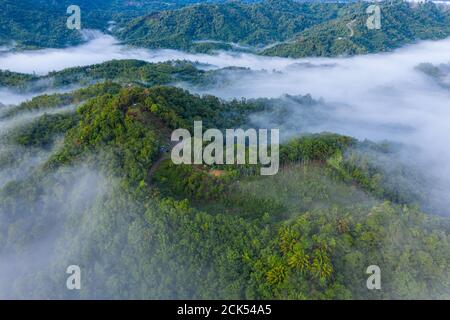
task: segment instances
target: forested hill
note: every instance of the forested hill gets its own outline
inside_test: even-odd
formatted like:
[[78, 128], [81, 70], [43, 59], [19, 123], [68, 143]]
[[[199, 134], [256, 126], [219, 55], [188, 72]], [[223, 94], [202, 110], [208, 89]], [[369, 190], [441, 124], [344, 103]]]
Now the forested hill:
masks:
[[66, 11], [69, 6], [75, 4], [81, 8], [82, 29], [95, 29], [107, 31], [109, 21], [128, 21], [133, 18], [158, 10], [176, 9], [197, 1], [190, 0], [167, 0], [163, 1], [153, 0], [136, 0], [132, 1], [118, 0], [79, 0], [75, 1], [65, 0], [0, 0], [0, 45], [7, 45], [13, 43], [19, 48], [65, 47], [83, 42], [81, 34], [76, 30], [69, 30], [66, 26], [66, 21], [69, 16]]
[[[11, 125], [27, 111], [35, 117], [26, 123], [21, 122], [4, 135], [0, 131], [0, 142], [5, 151], [0, 154], [0, 173], [4, 182], [0, 189], [0, 220], [9, 222], [0, 224], [0, 253], [17, 259], [17, 269], [0, 274], [0, 298], [165, 299], [169, 298], [188, 299], [399, 299], [448, 298], [449, 219], [421, 213], [406, 197], [408, 188], [398, 188], [399, 177], [390, 182], [392, 174], [375, 169], [376, 159], [362, 151], [369, 149], [384, 156], [396, 156], [386, 146], [361, 143], [349, 137], [332, 134], [311, 135], [293, 139], [280, 147], [281, 172], [274, 176], [262, 178], [252, 166], [175, 165], [161, 154], [161, 147], [167, 145], [172, 129], [182, 127], [189, 128], [195, 119], [202, 119], [206, 127], [229, 128], [245, 124], [250, 113], [282, 104], [282, 100], [223, 101], [211, 96], [200, 97], [178, 88], [162, 87], [120, 87], [109, 82], [64, 95], [43, 96], [14, 110], [2, 121]], [[64, 269], [74, 261], [83, 267], [86, 280], [83, 290], [69, 291], [63, 285], [66, 281]], [[365, 268], [372, 264], [379, 265], [383, 272], [383, 290], [367, 290]], [[74, 111], [59, 112], [61, 99], [71, 105], [86, 101]], [[313, 106], [318, 103], [306, 96], [292, 98], [302, 105]], [[43, 153], [37, 165], [29, 167], [27, 163]], [[39, 113], [45, 103], [51, 113]], [[33, 259], [33, 252], [39, 252], [39, 259]], [[400, 175], [410, 174], [403, 170], [397, 170]], [[63, 142], [54, 144], [62, 135]]]
[[[292, 57], [349, 55], [387, 51], [422, 39], [441, 39], [450, 35], [450, 13], [448, 8], [429, 3], [419, 5], [386, 2], [381, 4], [381, 30], [369, 30], [366, 26], [368, 15], [365, 11], [370, 4], [366, 2], [350, 3], [300, 2], [289, 0], [243, 1], [239, 2], [211, 1], [200, 1], [199, 5], [189, 0], [176, 0], [165, 2], [143, 0], [136, 2], [113, 0], [90, 1], [82, 0], [77, 3], [82, 9], [82, 29], [97, 29], [107, 33], [111, 32], [124, 43], [138, 47], [179, 49], [198, 52], [209, 52], [216, 49], [238, 49], [266, 55]], [[85, 40], [79, 30], [69, 30], [66, 26], [67, 16], [66, 9], [71, 3], [67, 0], [62, 1], [0, 0], [0, 46], [14, 46], [18, 49], [53, 47], [64, 47], [81, 43]], [[109, 30], [111, 20], [117, 27]], [[352, 36], [349, 26], [350, 22], [354, 31]]]
[[[432, 39], [441, 39], [450, 36], [450, 11], [438, 7], [432, 3], [427, 3], [414, 7], [407, 3], [401, 3], [393, 5], [386, 3], [381, 6], [381, 30], [371, 30], [366, 27], [367, 15], [366, 10], [368, 6], [365, 2], [352, 5], [347, 9], [345, 14], [336, 19], [312, 27], [299, 34], [293, 42], [281, 44], [265, 50], [263, 54], [275, 56], [294, 57], [352, 55], [388, 51], [419, 40]], [[348, 26], [353, 21], [351, 25], [354, 32], [353, 37]]]
[[138, 60], [111, 60], [103, 63], [81, 67], [75, 67], [53, 72], [43, 76], [37, 76], [0, 70], [0, 86], [4, 86], [19, 91], [26, 91], [33, 90], [38, 91], [41, 89], [45, 90], [59, 88], [66, 86], [84, 86], [102, 81], [109, 80], [125, 84], [137, 83], [148, 85], [157, 85], [183, 81], [189, 81], [193, 82], [200, 81], [203, 74], [208, 73], [198, 69], [191, 63], [184, 61], [173, 61], [158, 63], [150, 63]]
[[[69, 30], [66, 26], [66, 21], [69, 16], [66, 11], [70, 5], [78, 5], [81, 10], [81, 21], [83, 29], [95, 29], [107, 32], [111, 21], [120, 24], [125, 24], [134, 18], [152, 13], [156, 11], [178, 9], [188, 5], [202, 2], [209, 3], [223, 2], [226, 0], [135, 0], [131, 1], [121, 0], [79, 0], [75, 1], [67, 0], [0, 0], [0, 45], [14, 45], [19, 49], [27, 49], [51, 47], [56, 48], [79, 44], [83, 42], [83, 36], [76, 30]], [[244, 2], [253, 2], [259, 0], [244, 0]]]
[[[303, 3], [286, 0], [268, 0], [260, 3], [250, 4], [235, 3], [194, 5], [177, 10], [164, 11], [138, 18], [125, 25], [118, 35], [125, 42], [132, 45], [153, 48], [170, 48], [197, 51], [207, 51], [213, 49], [232, 49], [232, 43], [253, 48], [243, 48], [260, 53], [262, 47], [269, 46], [262, 54], [295, 57], [349, 55], [361, 53], [386, 51], [421, 39], [441, 39], [450, 35], [450, 15], [448, 11], [431, 3], [413, 6], [407, 3], [394, 3], [388, 2], [380, 4], [382, 15], [382, 30], [370, 30], [366, 27], [368, 3], [335, 4], [331, 3]], [[354, 35], [350, 37], [351, 31], [346, 25], [354, 20]]]
[[302, 3], [291, 1], [268, 0], [264, 2], [253, 4], [245, 4], [237, 2], [233, 2], [222, 4], [200, 4], [173, 11], [163, 11], [139, 18], [129, 23], [118, 35], [121, 39], [130, 44], [154, 48], [159, 47], [183, 49], [214, 47], [214, 43], [195, 43], [203, 40], [219, 41], [254, 46], [262, 46], [289, 39], [305, 29], [337, 17], [338, 12], [344, 5], [338, 4]]
[[257, 71], [241, 67], [228, 67], [219, 69], [207, 70], [200, 69], [196, 63], [181, 60], [155, 63], [129, 59], [130, 60], [113, 60], [98, 64], [80, 67], [74, 67], [54, 72], [41, 76], [13, 72], [6, 70], [0, 70], [0, 87], [5, 87], [13, 92], [20, 93], [28, 93], [32, 92], [36, 94], [57, 90], [66, 90], [76, 87], [85, 87], [90, 85], [107, 81], [129, 86], [134, 84], [147, 87], [157, 85], [183, 85], [204, 90], [217, 85], [224, 85], [223, 78], [230, 72], [238, 72], [242, 75], [259, 74], [267, 72], [265, 71]]

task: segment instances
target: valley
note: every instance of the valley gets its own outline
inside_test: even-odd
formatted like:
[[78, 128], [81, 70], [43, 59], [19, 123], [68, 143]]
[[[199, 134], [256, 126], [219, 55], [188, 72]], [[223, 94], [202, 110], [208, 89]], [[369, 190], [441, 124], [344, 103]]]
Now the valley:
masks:
[[[35, 8], [5, 0], [0, 0], [5, 9], [0, 21], [16, 32], [0, 29], [0, 43], [16, 45], [0, 53], [0, 299], [290, 299], [294, 300], [361, 299], [450, 299], [450, 169], [449, 130], [450, 108], [450, 12], [434, 4], [380, 3], [383, 16], [381, 31], [365, 28], [366, 2], [346, 3], [279, 1], [212, 2], [195, 4], [190, 1], [153, 2], [144, 0], [133, 3], [109, 0], [80, 2], [86, 24], [91, 30], [80, 34], [61, 29], [66, 17], [57, 14], [66, 3], [36, 1]], [[199, 133], [193, 124], [202, 121], [202, 133], [211, 128], [225, 134], [226, 129], [279, 130], [279, 170], [271, 176], [260, 175], [262, 163], [175, 163], [171, 157], [173, 131], [183, 129], [193, 136]], [[71, 265], [81, 267], [81, 290], [67, 290], [65, 269]], [[368, 290], [366, 269], [375, 264], [382, 271], [382, 290]], [[58, 15], [48, 26], [51, 36], [39, 27], [32, 29], [11, 14], [33, 15], [33, 24]], [[252, 143], [239, 145], [246, 161], [250, 156]], [[355, 19], [354, 34], [349, 38], [347, 24]], [[115, 27], [108, 30], [109, 21], [116, 21]]]

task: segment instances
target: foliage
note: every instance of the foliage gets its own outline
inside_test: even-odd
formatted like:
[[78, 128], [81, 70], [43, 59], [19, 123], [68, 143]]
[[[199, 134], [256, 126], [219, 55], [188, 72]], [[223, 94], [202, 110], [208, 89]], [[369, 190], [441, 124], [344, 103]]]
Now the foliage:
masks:
[[[178, 88], [162, 87], [143, 88], [128, 87], [116, 92], [103, 92], [87, 101], [71, 116], [44, 116], [31, 125], [23, 127], [18, 141], [26, 145], [43, 146], [52, 134], [58, 135], [68, 128], [62, 145], [53, 151], [51, 157], [24, 179], [14, 179], [0, 189], [0, 220], [8, 222], [0, 224], [0, 252], [22, 261], [1, 292], [0, 297], [138, 299], [148, 298], [271, 299], [404, 299], [419, 298], [448, 299], [450, 248], [448, 218], [425, 214], [414, 207], [386, 202], [383, 195], [367, 193], [357, 185], [335, 173], [342, 169], [351, 177], [359, 161], [345, 165], [358, 142], [351, 138], [330, 134], [307, 136], [288, 142], [282, 146], [283, 166], [276, 176], [236, 175], [231, 170], [219, 178], [209, 174], [209, 166], [176, 166], [164, 161], [154, 168], [161, 156], [160, 147], [168, 144], [171, 128], [201, 118], [209, 125], [219, 127], [238, 122], [260, 106], [253, 101], [235, 101], [226, 103], [214, 97], [198, 97]], [[71, 264], [81, 265], [83, 272], [83, 291], [65, 290], [65, 268]], [[374, 263], [382, 269], [382, 291], [367, 290], [365, 269]], [[41, 258], [32, 264], [28, 263], [34, 249], [36, 244]]]
[[[211, 48], [217, 49], [224, 45], [231, 43], [261, 47], [275, 42], [287, 40], [309, 27], [337, 17], [338, 10], [343, 4], [303, 3], [291, 1], [268, 0], [264, 2], [258, 2], [254, 4], [245, 4], [237, 2], [229, 2], [222, 4], [202, 4], [186, 7], [178, 10], [157, 12], [133, 20], [126, 25], [124, 30], [119, 31], [117, 35], [129, 44], [154, 48], [199, 49], [204, 52], [206, 44]], [[200, 42], [206, 40], [211, 42]]]
[[[440, 10], [437, 6], [430, 2], [414, 7], [404, 1], [399, 2], [386, 2], [381, 4], [381, 30], [372, 30], [367, 28], [366, 23], [368, 16], [365, 12], [367, 4], [361, 3], [350, 6], [345, 9], [345, 13], [336, 19], [314, 26], [298, 34], [294, 42], [280, 44], [263, 51], [265, 55], [299, 58], [309, 56], [341, 56], [381, 52], [388, 51], [419, 40], [432, 39], [442, 39], [450, 35], [450, 15], [448, 11]], [[352, 27], [354, 34], [351, 38], [347, 24], [354, 20]]]
[[104, 94], [110, 94], [119, 92], [121, 86], [111, 82], [106, 82], [95, 85], [73, 91], [74, 92], [59, 94], [46, 94], [35, 97], [30, 100], [24, 102], [17, 106], [8, 110], [0, 115], [0, 118], [7, 118], [24, 112], [39, 111], [55, 108], [59, 108], [70, 105], [77, 104], [94, 97]]
[[[79, 44], [86, 41], [78, 30], [71, 30], [66, 27], [66, 21], [69, 16], [65, 11], [74, 2], [67, 0], [23, 0], [19, 1], [1, 0], [0, 5], [2, 9], [0, 13], [0, 44], [12, 45], [17, 49], [28, 49], [52, 47], [56, 48]], [[82, 16], [82, 29], [97, 29], [106, 32], [109, 26], [107, 22], [114, 21], [119, 23], [123, 20], [127, 21], [142, 14], [158, 10], [178, 8], [190, 2], [189, 0], [174, 0], [164, 1], [140, 0], [131, 2], [118, 0], [98, 0], [94, 1], [84, 0], [78, 0], [76, 4], [80, 7]]]

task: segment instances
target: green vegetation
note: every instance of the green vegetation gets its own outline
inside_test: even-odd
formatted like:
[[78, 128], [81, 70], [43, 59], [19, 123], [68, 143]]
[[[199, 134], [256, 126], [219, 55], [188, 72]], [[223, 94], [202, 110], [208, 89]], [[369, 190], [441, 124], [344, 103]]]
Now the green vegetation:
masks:
[[24, 102], [12, 109], [8, 110], [0, 115], [0, 119], [10, 117], [26, 111], [41, 111], [47, 109], [62, 107], [74, 104], [78, 104], [84, 101], [102, 94], [111, 93], [116, 93], [120, 90], [121, 86], [111, 82], [104, 82], [106, 83], [101, 83], [77, 90], [70, 93], [56, 94], [47, 94], [35, 97], [28, 101]]
[[[35, 146], [46, 145], [51, 135], [59, 135], [66, 130], [64, 141], [41, 166], [25, 179], [15, 179], [0, 189], [0, 219], [9, 223], [0, 224], [0, 253], [26, 257], [28, 245], [53, 235], [54, 239], [48, 247], [51, 254], [50, 262], [33, 264], [32, 270], [21, 265], [18, 273], [1, 293], [19, 297], [74, 298], [238, 298], [259, 299], [281, 298], [294, 299], [364, 299], [449, 298], [450, 224], [448, 218], [429, 215], [408, 204], [386, 201], [387, 195], [363, 183], [364, 165], [351, 154], [364, 155], [366, 146], [352, 138], [328, 133], [297, 138], [281, 145], [282, 167], [278, 175], [265, 177], [253, 174], [251, 170], [213, 166], [176, 166], [165, 160], [160, 147], [169, 144], [170, 130], [201, 118], [207, 125], [222, 128], [244, 124], [249, 114], [262, 109], [262, 100], [224, 102], [214, 97], [199, 97], [180, 89], [167, 87], [126, 87], [117, 92], [106, 92], [89, 99], [70, 116], [45, 116], [19, 130], [16, 143]], [[66, 266], [75, 263], [83, 267], [84, 290], [73, 292], [64, 289]], [[367, 291], [365, 269], [372, 264], [379, 265], [383, 273], [383, 291]], [[370, 148], [383, 151], [386, 147], [375, 145]]]
[[8, 0], [0, 0], [0, 22], [0, 45], [14, 45], [19, 48], [61, 47], [71, 44], [78, 44], [82, 42], [82, 38], [79, 32], [73, 30], [69, 30], [66, 26], [67, 17], [66, 12], [67, 7], [46, 6], [45, 1], [38, 1], [24, 0], [20, 1]]
[[136, 83], [148, 86], [166, 84], [179, 81], [192, 81], [201, 76], [202, 72], [194, 67], [191, 63], [180, 61], [167, 62], [154, 64], [136, 60], [115, 60], [104, 63], [85, 67], [70, 68], [59, 72], [53, 72], [44, 77], [53, 80], [54, 86], [59, 87], [76, 83], [82, 85], [100, 81], [109, 80], [127, 84]]
[[[221, 48], [228, 43], [238, 43], [242, 45], [259, 46], [267, 45], [275, 42], [288, 40], [305, 29], [332, 19], [336, 18], [339, 10], [344, 4], [302, 3], [291, 1], [270, 0], [261, 3], [249, 4], [244, 4], [237, 2], [231, 2], [223, 4], [202, 4], [191, 6], [178, 10], [153, 13], [147, 16], [138, 18], [128, 23], [125, 28], [118, 33], [119, 38], [133, 45], [154, 48], [194, 49], [202, 51]], [[195, 41], [208, 40], [219, 41], [219, 43], [199, 43]]]
[[445, 88], [450, 90], [450, 83], [449, 79], [450, 71], [450, 64], [433, 65], [429, 63], [422, 63], [415, 68], [427, 75], [433, 79], [441, 86]]
[[16, 144], [26, 147], [38, 147], [43, 148], [50, 147], [54, 140], [59, 135], [64, 135], [67, 131], [78, 123], [78, 119], [77, 115], [73, 113], [67, 114], [45, 114], [37, 119], [37, 120], [23, 126], [13, 131], [9, 136], [10, 141]]
[[[186, 61], [154, 63], [123, 59], [85, 67], [72, 68], [42, 76], [0, 71], [0, 85], [19, 92], [78, 89], [70, 92], [40, 95], [19, 105], [5, 108], [0, 115], [0, 256], [14, 267], [7, 269], [0, 263], [0, 298], [209, 299], [450, 299], [450, 220], [430, 204], [429, 180], [417, 168], [400, 163], [398, 153], [406, 147], [387, 142], [378, 144], [328, 132], [294, 137], [280, 144], [280, 172], [275, 176], [259, 176], [259, 165], [175, 165], [169, 158], [171, 131], [180, 127], [192, 130], [193, 121], [202, 119], [204, 128], [246, 128], [262, 118], [288, 127], [293, 103], [305, 121], [314, 120], [325, 103], [310, 96], [286, 96], [276, 99], [248, 99], [225, 101], [210, 95], [201, 96], [167, 85], [183, 83], [204, 89], [218, 84], [231, 69], [238, 76], [256, 72], [242, 67], [205, 71]], [[148, 1], [127, 2], [106, 0], [93, 3], [83, 1], [85, 26], [104, 30], [112, 18], [125, 28], [116, 34], [129, 44], [154, 48], [164, 47], [205, 52], [215, 49], [235, 49], [234, 43], [244, 46], [238, 50], [258, 51], [265, 45], [281, 43], [263, 50], [262, 54], [294, 57], [347, 55], [385, 51], [422, 39], [439, 39], [450, 35], [449, 14], [429, 3], [412, 7], [403, 3], [382, 4], [382, 30], [367, 30], [365, 4], [302, 3], [272, 0], [261, 3], [198, 4], [170, 12], [158, 10], [183, 6], [191, 1], [161, 3]], [[65, 1], [15, 2], [2, 0], [0, 45], [16, 39], [18, 48], [59, 47], [82, 42], [81, 34], [65, 29]], [[449, 66], [422, 64], [416, 68], [447, 88]], [[83, 273], [82, 291], [65, 290], [67, 265], [80, 265]], [[382, 269], [382, 291], [366, 289], [366, 267], [376, 264]], [[347, 23], [355, 19], [354, 36], [349, 39]]]
[[[266, 55], [287, 57], [326, 56], [352, 55], [388, 51], [419, 40], [430, 39], [442, 39], [450, 35], [450, 13], [431, 3], [426, 3], [415, 7], [403, 2], [387, 2], [381, 4], [382, 26], [381, 30], [369, 30], [366, 26], [368, 3], [339, 4], [323, 3], [302, 3], [291, 1], [268, 0], [261, 3], [252, 4], [230, 3], [219, 5], [206, 4], [191, 6], [177, 10], [159, 12], [132, 20], [117, 34], [119, 38], [132, 45], [154, 48], [170, 48], [204, 52], [216, 49], [231, 49], [230, 42], [245, 46], [237, 50], [248, 50]], [[350, 31], [346, 25], [353, 21], [354, 36], [349, 37]]]
[[[366, 26], [368, 4], [363, 2], [355, 3], [324, 3], [298, 2], [290, 0], [269, 0], [253, 3], [237, 2], [193, 4], [189, 1], [158, 2], [150, 1], [127, 2], [108, 0], [101, 1], [81, 1], [80, 5], [83, 11], [83, 29], [97, 29], [108, 33], [108, 22], [115, 21], [118, 25], [111, 32], [125, 43], [139, 47], [180, 49], [198, 52], [208, 52], [219, 49], [226, 50], [242, 50], [272, 56], [295, 57], [352, 55], [388, 51], [409, 43], [427, 39], [442, 39], [450, 35], [450, 12], [430, 2], [414, 6], [408, 3], [388, 1], [380, 4], [382, 16], [382, 28], [378, 30], [369, 30]], [[0, 45], [12, 45], [14, 40], [17, 48], [63, 47], [84, 42], [81, 32], [67, 29], [65, 25], [68, 16], [64, 13], [70, 1], [53, 2], [28, 0], [17, 2], [6, 0], [0, 0], [3, 9], [0, 18], [3, 23], [0, 27]], [[354, 34], [351, 38], [347, 24], [353, 21]]]
[[135, 85], [145, 87], [174, 84], [188, 84], [193, 87], [205, 89], [219, 84], [224, 85], [223, 77], [230, 71], [246, 74], [256, 73], [250, 69], [233, 67], [206, 71], [200, 69], [195, 65], [186, 61], [172, 61], [157, 63], [150, 63], [138, 60], [113, 60], [104, 63], [81, 67], [70, 68], [40, 76], [4, 71], [0, 70], [0, 84], [18, 93], [32, 93], [59, 90], [66, 90], [73, 87], [85, 87], [68, 94], [48, 94], [39, 96], [22, 104], [20, 108], [16, 108], [10, 112], [15, 113], [23, 109], [39, 109], [79, 102], [89, 97], [95, 96], [103, 92], [117, 92], [118, 87]]
[[13, 87], [19, 87], [24, 85], [32, 81], [36, 81], [38, 77], [33, 75], [28, 74], [14, 73], [16, 72], [6, 71], [0, 70], [0, 86]]
[[167, 84], [178, 82], [193, 82], [200, 81], [203, 75], [208, 73], [198, 69], [191, 63], [184, 61], [175, 61], [159, 63], [149, 63], [137, 60], [113, 60], [104, 63], [82, 67], [77, 67], [65, 69], [61, 71], [53, 72], [43, 76], [35, 76], [5, 71], [0, 71], [0, 84], [21, 91], [64, 88], [68, 86], [84, 86], [108, 80], [123, 84], [136, 84], [148, 86]]
[[[79, 44], [85, 41], [78, 30], [69, 30], [66, 26], [66, 21], [69, 16], [66, 12], [67, 8], [75, 3], [68, 0], [23, 0], [19, 1], [7, 0], [0, 0], [0, 22], [0, 45], [13, 45], [19, 49], [31, 49], [52, 47], [56, 48]], [[153, 11], [179, 8], [191, 2], [187, 0], [160, 1], [146, 0], [126, 1], [116, 0], [78, 0], [76, 4], [81, 8], [83, 29], [95, 29], [107, 32], [108, 22], [113, 21], [120, 23]]]
[[[325, 103], [310, 96], [285, 96], [275, 99], [246, 99], [226, 101], [210, 95], [200, 96], [170, 85], [182, 83], [205, 90], [222, 82], [231, 69], [236, 77], [259, 71], [235, 67], [206, 71], [187, 61], [152, 63], [135, 60], [124, 60], [62, 70], [41, 77], [0, 70], [0, 85], [16, 92], [74, 90], [66, 93], [43, 94], [16, 106], [0, 107], [0, 298], [164, 299], [450, 299], [450, 220], [430, 204], [429, 180], [417, 168], [401, 163], [398, 154], [406, 147], [387, 142], [375, 143], [327, 132], [297, 136], [280, 144], [280, 172], [275, 176], [259, 176], [259, 165], [176, 165], [169, 159], [171, 131], [180, 127], [192, 130], [193, 121], [202, 119], [204, 129], [248, 128], [266, 120], [289, 127], [293, 104], [303, 120], [313, 124]], [[382, 30], [366, 29], [366, 3], [302, 3], [289, 0], [277, 0], [197, 4], [185, 7], [196, 0], [152, 1], [80, 0], [83, 27], [105, 31], [111, 19], [120, 26], [112, 31], [127, 44], [152, 48], [171, 48], [203, 52], [220, 49], [244, 50], [269, 55], [294, 57], [347, 55], [386, 51], [422, 39], [440, 39], [450, 35], [450, 15], [433, 4], [382, 3]], [[67, 1], [0, 0], [0, 45], [16, 45], [15, 49], [68, 46], [84, 42], [80, 33], [65, 28]], [[421, 64], [416, 68], [442, 86], [448, 88], [449, 65]], [[82, 267], [82, 291], [70, 291], [65, 288], [68, 264]], [[382, 271], [382, 290], [366, 290], [367, 266], [378, 265]], [[347, 24], [355, 19], [354, 36], [349, 38]], [[407, 152], [412, 159], [416, 155], [414, 149]]]
[[[355, 4], [345, 9], [345, 14], [336, 19], [312, 27], [297, 35], [295, 41], [275, 46], [264, 51], [265, 55], [289, 57], [324, 56], [353, 55], [388, 51], [419, 40], [432, 39], [442, 39], [450, 35], [450, 12], [442, 10], [432, 3], [426, 3], [412, 8], [409, 3], [401, 2], [392, 4], [388, 2], [381, 5], [382, 25], [381, 30], [369, 30], [366, 26], [367, 15], [365, 11], [368, 5], [363, 3]], [[354, 35], [349, 38], [349, 30], [346, 25], [353, 20]]]

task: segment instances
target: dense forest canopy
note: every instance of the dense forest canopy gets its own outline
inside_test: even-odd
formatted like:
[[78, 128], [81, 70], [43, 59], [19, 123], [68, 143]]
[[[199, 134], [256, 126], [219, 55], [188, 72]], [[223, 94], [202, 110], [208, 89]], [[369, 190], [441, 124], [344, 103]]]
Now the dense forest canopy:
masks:
[[[63, 0], [23, 0], [19, 1], [7, 0], [1, 0], [0, 5], [2, 9], [0, 13], [0, 44], [9, 45], [13, 42], [17, 47], [31, 48], [54, 47], [63, 47], [80, 43], [84, 41], [82, 35], [76, 30], [70, 30], [65, 26], [69, 15], [65, 12], [69, 6], [75, 4], [73, 1]], [[82, 14], [82, 29], [98, 29], [106, 32], [108, 28], [108, 22], [113, 21], [118, 22], [131, 19], [140, 15], [159, 10], [178, 8], [193, 3], [193, 0], [169, 0], [165, 1], [143, 0], [132, 1], [116, 0], [79, 0], [75, 3], [80, 7]]]
[[279, 41], [287, 40], [309, 27], [319, 24], [337, 17], [339, 10], [345, 5], [335, 4], [300, 3], [291, 1], [268, 1], [250, 5], [237, 2], [216, 5], [202, 4], [187, 7], [180, 10], [159, 12], [132, 21], [117, 35], [128, 43], [140, 46], [154, 47], [164, 47], [185, 49], [205, 46], [209, 43], [198, 43], [194, 41], [212, 40], [237, 43], [241, 45], [264, 46]]
[[[346, 123], [343, 114], [364, 110], [375, 117], [380, 115], [370, 108], [369, 95], [357, 96], [356, 106], [305, 92], [306, 78], [295, 78], [293, 74], [310, 74], [322, 83], [325, 77], [314, 71], [327, 69], [338, 75], [330, 79], [346, 83], [345, 94], [366, 85], [362, 78], [342, 76], [342, 69], [361, 77], [363, 64], [372, 63], [369, 72], [380, 69], [382, 54], [360, 61], [356, 72], [349, 67], [353, 59], [332, 60], [336, 63], [310, 62], [273, 57], [344, 56], [387, 51], [423, 39], [442, 39], [450, 35], [450, 13], [435, 4], [382, 3], [383, 29], [369, 31], [365, 26], [367, 3], [336, 3], [282, 0], [250, 1], [212, 1], [176, 0], [158, 1], [82, 0], [83, 26], [113, 34], [127, 45], [150, 48], [168, 48], [215, 54], [216, 49], [236, 50], [222, 59], [261, 59], [259, 68], [237, 66], [221, 67], [192, 60], [201, 55], [189, 55], [190, 59], [154, 63], [133, 59], [113, 60], [86, 66], [77, 66], [41, 75], [4, 70], [0, 65], [0, 299], [445, 299], [450, 299], [450, 228], [448, 188], [439, 189], [429, 163], [421, 167], [418, 150], [404, 142], [364, 140], [326, 128], [328, 123], [341, 121], [342, 126], [367, 126], [355, 116]], [[259, 164], [229, 165], [217, 164], [175, 165], [170, 158], [172, 130], [183, 128], [193, 134], [193, 122], [202, 120], [204, 130], [215, 128], [222, 132], [229, 128], [281, 128], [279, 174], [261, 177]], [[85, 42], [82, 32], [67, 30], [65, 10], [70, 1], [22, 1], [0, 0], [0, 43], [14, 50], [67, 47]], [[438, 100], [444, 103], [426, 106], [439, 116], [450, 94], [450, 61], [439, 63], [423, 61], [406, 70], [407, 88], [380, 81], [369, 87], [381, 111], [386, 106], [404, 116], [399, 104], [408, 98], [423, 104]], [[411, 126], [402, 127], [399, 118], [390, 118], [383, 130], [405, 131], [417, 139], [423, 134], [427, 143], [436, 137], [418, 125], [410, 112]], [[66, 267], [77, 264], [82, 270], [82, 290], [66, 290]], [[382, 271], [382, 290], [367, 290], [367, 266], [378, 265]], [[287, 91], [286, 78], [301, 94], [264, 95], [261, 91], [277, 87]], [[435, 100], [411, 94], [414, 82], [421, 83]], [[419, 124], [441, 125], [415, 103], [420, 115]], [[233, 95], [230, 83], [246, 86], [248, 97]], [[3, 103], [6, 92], [26, 97], [16, 104]], [[427, 156], [445, 161], [445, 147], [440, 146], [441, 153]], [[348, 37], [348, 22], [355, 20], [353, 36]], [[272, 65], [291, 62], [279, 70], [269, 70]], [[443, 192], [444, 203], [436, 201], [437, 190]], [[308, 130], [307, 123], [316, 125], [321, 130]], [[244, 142], [246, 158], [251, 146]], [[440, 128], [444, 139], [450, 131]], [[230, 99], [210, 91], [229, 94]], [[114, 20], [117, 27], [107, 29]], [[265, 86], [254, 86], [259, 80]]]
[[[278, 0], [230, 2], [220, 1], [203, 1], [197, 4], [192, 1], [143, 1], [133, 2], [106, 0], [101, 1], [81, 1], [83, 29], [95, 29], [115, 35], [125, 44], [150, 48], [169, 48], [200, 52], [210, 52], [214, 50], [236, 50], [274, 56], [293, 57], [350, 55], [388, 51], [406, 44], [426, 39], [441, 39], [450, 35], [450, 14], [448, 7], [427, 3], [414, 6], [401, 1], [380, 3], [382, 15], [382, 29], [372, 31], [366, 27], [368, 3], [341, 2], [337, 3]], [[0, 13], [0, 20], [5, 22], [0, 27], [0, 44], [17, 48], [64, 47], [81, 43], [89, 39], [83, 32], [68, 29], [65, 24], [68, 17], [65, 11], [71, 1], [22, 1], [0, 0], [3, 9]], [[351, 36], [347, 24], [351, 22], [353, 31]]]
[[157, 85], [173, 83], [179, 81], [198, 82], [209, 73], [198, 69], [191, 62], [183, 61], [175, 61], [160, 63], [149, 63], [137, 60], [112, 60], [104, 63], [82, 67], [77, 67], [65, 69], [61, 71], [51, 72], [43, 76], [38, 76], [7, 71], [0, 70], [0, 86], [7, 87], [19, 91], [34, 91], [62, 88], [75, 85], [81, 86], [85, 86], [99, 82], [109, 80], [124, 84], [128, 84], [137, 83], [145, 85]]
[[[427, 3], [414, 7], [404, 2], [387, 2], [381, 5], [381, 30], [369, 30], [366, 25], [367, 15], [366, 10], [368, 5], [362, 4], [355, 4], [351, 8], [347, 8], [342, 16], [322, 24], [314, 26], [297, 35], [295, 40], [289, 43], [277, 45], [264, 51], [263, 54], [274, 56], [294, 57], [352, 55], [388, 51], [406, 44], [428, 39], [442, 39], [450, 36], [450, 11], [446, 9], [441, 9], [432, 3]], [[352, 21], [353, 34], [351, 38], [347, 24]]]
[[[260, 177], [252, 167], [231, 166], [175, 166], [161, 154], [161, 147], [168, 144], [171, 130], [180, 126], [189, 127], [195, 119], [203, 119], [208, 127], [227, 128], [245, 124], [252, 113], [268, 109], [281, 102], [263, 99], [226, 102], [211, 96], [200, 97], [178, 88], [166, 87], [124, 87], [106, 83], [62, 95], [37, 97], [38, 104], [28, 102], [10, 110], [5, 120], [48, 104], [47, 110], [58, 110], [81, 99], [85, 101], [77, 110], [41, 115], [2, 136], [1, 142], [7, 151], [0, 158], [1, 171], [30, 161], [32, 149], [47, 153], [26, 178], [20, 179], [13, 175], [0, 191], [0, 210], [2, 225], [0, 244], [2, 255], [14, 256], [21, 266], [11, 281], [1, 282], [3, 297], [96, 298], [276, 298], [304, 299], [391, 298], [448, 298], [449, 219], [421, 213], [413, 190], [392, 188], [389, 174], [368, 165], [376, 154], [390, 154], [388, 146], [363, 143], [349, 137], [326, 133], [293, 139], [281, 146], [282, 171], [274, 177]], [[88, 281], [79, 296], [59, 287], [64, 275], [55, 271], [72, 261], [83, 266]], [[384, 269], [385, 290], [375, 292], [365, 289], [365, 266], [376, 263]], [[32, 258], [31, 244], [38, 239], [43, 241], [39, 248], [45, 257], [30, 270], [25, 262]], [[297, 97], [298, 101], [307, 104], [316, 103], [309, 97]], [[398, 175], [409, 175], [409, 171], [399, 170]], [[211, 174], [217, 170], [225, 172], [219, 176]], [[51, 240], [52, 246], [43, 245]]]
[[[293, 57], [351, 55], [365, 53], [387, 51], [405, 44], [425, 39], [441, 39], [450, 35], [450, 14], [446, 7], [440, 8], [431, 2], [414, 7], [405, 2], [381, 2], [382, 26], [381, 30], [370, 30], [366, 26], [368, 4], [363, 2], [354, 4], [334, 3], [319, 3], [270, 0], [254, 4], [227, 3], [220, 5], [196, 5], [172, 11], [165, 11], [138, 18], [129, 23], [117, 34], [119, 38], [132, 45], [154, 48], [169, 48], [198, 51], [209, 51], [213, 49], [232, 49], [231, 43], [240, 44], [241, 49], [268, 55]], [[351, 37], [347, 24], [353, 20], [353, 33]]]

